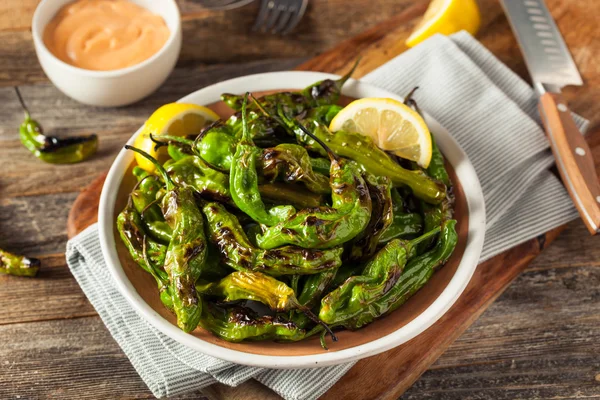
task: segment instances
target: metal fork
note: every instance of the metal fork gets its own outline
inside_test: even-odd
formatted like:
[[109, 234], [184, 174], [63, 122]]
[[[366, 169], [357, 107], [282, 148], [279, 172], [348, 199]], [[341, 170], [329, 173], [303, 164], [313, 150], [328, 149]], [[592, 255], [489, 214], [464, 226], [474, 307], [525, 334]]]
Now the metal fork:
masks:
[[275, 34], [280, 34], [285, 35], [291, 32], [297, 25], [304, 14], [309, 0], [261, 0], [261, 7], [252, 30], [254, 31], [269, 32]]

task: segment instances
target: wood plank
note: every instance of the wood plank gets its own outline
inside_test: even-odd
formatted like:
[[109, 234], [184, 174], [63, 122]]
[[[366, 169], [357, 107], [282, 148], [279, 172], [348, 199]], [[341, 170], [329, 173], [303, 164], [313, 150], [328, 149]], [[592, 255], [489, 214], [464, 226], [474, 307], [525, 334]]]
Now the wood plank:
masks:
[[40, 257], [42, 267], [36, 278], [18, 278], [0, 274], [0, 304], [8, 305], [0, 314], [0, 325], [26, 322], [74, 318], [97, 315], [67, 267], [64, 253]]
[[[107, 331], [99, 317], [76, 318], [78, 319], [46, 321], [31, 323], [0, 325], [0, 336], [6, 339], [0, 347], [0, 398], [5, 399], [148, 399], [154, 398], [125, 355]], [[191, 393], [174, 399], [204, 399], [200, 393]]]

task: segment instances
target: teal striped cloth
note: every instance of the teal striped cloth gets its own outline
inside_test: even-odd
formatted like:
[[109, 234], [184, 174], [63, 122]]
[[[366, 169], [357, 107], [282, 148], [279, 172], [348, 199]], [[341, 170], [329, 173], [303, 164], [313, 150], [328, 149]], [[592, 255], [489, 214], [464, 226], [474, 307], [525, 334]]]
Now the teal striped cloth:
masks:
[[[420, 87], [415, 96], [421, 108], [431, 115], [457, 139], [473, 163], [482, 185], [487, 209], [487, 227], [482, 261], [546, 231], [577, 218], [577, 213], [561, 183], [548, 169], [554, 163], [536, 111], [536, 99], [531, 87], [512, 72], [471, 36], [463, 32], [450, 37], [436, 36], [408, 51], [364, 77], [365, 81], [403, 96], [414, 86]], [[236, 386], [249, 379], [256, 379], [288, 400], [313, 400], [323, 394], [351, 368], [353, 363], [316, 369], [282, 370], [263, 369], [232, 364], [191, 350], [162, 334], [142, 319], [118, 292], [106, 267], [100, 249], [97, 226], [93, 225], [67, 243], [67, 261], [73, 274], [110, 332], [154, 395], [159, 398], [199, 390], [216, 382]], [[588, 124], [584, 119], [573, 116], [583, 132]]]

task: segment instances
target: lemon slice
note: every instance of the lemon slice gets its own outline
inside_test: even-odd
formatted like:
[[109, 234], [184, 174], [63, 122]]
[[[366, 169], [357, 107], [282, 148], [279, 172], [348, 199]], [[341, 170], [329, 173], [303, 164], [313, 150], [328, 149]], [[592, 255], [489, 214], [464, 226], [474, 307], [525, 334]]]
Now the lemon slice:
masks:
[[365, 98], [354, 101], [340, 111], [332, 121], [329, 128], [333, 132], [343, 130], [360, 133], [371, 138], [378, 147], [406, 159], [415, 161], [421, 166], [425, 168], [430, 164], [432, 149], [430, 132], [425, 122], [420, 115], [409, 107], [396, 100], [387, 98]]
[[[209, 123], [218, 120], [219, 116], [209, 108], [193, 104], [177, 103], [169, 103], [158, 108], [145, 123], [142, 131], [135, 140], [134, 146], [148, 153], [161, 161], [165, 157], [166, 151], [163, 147], [155, 151], [155, 144], [150, 138], [150, 133], [154, 136], [165, 134], [182, 136], [199, 133], [201, 129]], [[155, 168], [153, 164], [141, 155], [135, 152], [135, 159], [140, 167], [149, 172], [153, 172]]]
[[465, 30], [475, 36], [480, 26], [481, 20], [479, 9], [475, 0], [432, 0], [421, 21], [406, 41], [407, 46], [412, 47], [437, 33], [448, 35], [457, 32], [461, 30]]

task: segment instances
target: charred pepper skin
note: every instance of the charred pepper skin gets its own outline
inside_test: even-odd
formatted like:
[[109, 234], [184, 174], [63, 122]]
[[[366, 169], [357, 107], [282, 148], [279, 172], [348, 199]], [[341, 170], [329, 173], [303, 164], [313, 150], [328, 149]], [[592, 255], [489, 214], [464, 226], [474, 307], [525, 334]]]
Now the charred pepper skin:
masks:
[[166, 221], [172, 229], [172, 237], [167, 248], [164, 267], [169, 277], [169, 283], [172, 294], [173, 306], [177, 319], [178, 326], [185, 332], [190, 332], [196, 328], [200, 319], [202, 311], [202, 303], [196, 292], [195, 284], [199, 277], [206, 259], [207, 244], [204, 232], [203, 216], [195, 203], [194, 190], [188, 187], [176, 187], [164, 168], [154, 159], [146, 153], [129, 145], [124, 148], [138, 152], [153, 162], [165, 182], [166, 192], [161, 201], [161, 208]]
[[290, 341], [297, 341], [305, 338], [305, 331], [294, 324], [279, 317], [263, 316], [259, 316], [249, 308], [237, 306], [226, 308], [221, 308], [209, 303], [204, 309], [202, 318], [199, 325], [221, 339], [232, 342], [267, 340]]
[[[431, 204], [439, 204], [445, 197], [445, 188], [443, 184], [431, 178], [423, 171], [412, 171], [404, 169], [399, 165], [386, 153], [375, 145], [371, 139], [360, 134], [343, 131], [339, 131], [333, 134], [329, 131], [327, 127], [317, 121], [306, 119], [301, 122], [317, 137], [327, 144], [337, 155], [348, 158], [357, 162], [363, 166], [365, 170], [376, 176], [386, 176], [390, 178], [395, 186], [406, 186], [410, 187], [415, 196]], [[303, 131], [294, 127], [298, 142], [302, 144], [309, 150], [325, 155], [324, 149]]]
[[133, 260], [143, 269], [154, 277], [157, 283], [160, 295], [160, 298], [164, 306], [173, 312], [173, 297], [169, 283], [169, 279], [167, 273], [161, 268], [164, 263], [167, 247], [148, 238], [140, 215], [131, 204], [128, 204], [124, 210], [117, 216], [117, 229], [122, 240], [125, 246], [128, 250]]
[[366, 173], [365, 179], [372, 202], [372, 209], [371, 218], [365, 229], [353, 242], [350, 251], [349, 260], [365, 261], [371, 258], [375, 253], [381, 237], [384, 232], [393, 223], [393, 211], [391, 190], [392, 190], [390, 179], [386, 177], [376, 177]]
[[165, 220], [159, 205], [157, 203], [157, 195], [163, 186], [157, 177], [145, 171], [139, 175], [138, 187], [131, 192], [130, 197], [136, 210], [142, 217], [149, 235], [154, 239], [159, 241], [164, 244], [168, 244], [171, 239], [172, 234], [172, 230]]
[[264, 225], [271, 226], [293, 214], [296, 210], [291, 206], [277, 206], [268, 210], [263, 201], [258, 186], [257, 162], [262, 150], [253, 143], [247, 124], [247, 99], [248, 95], [246, 95], [242, 106], [243, 132], [241, 140], [237, 144], [237, 148], [232, 160], [229, 178], [231, 197], [237, 207], [257, 222]]
[[456, 224], [456, 220], [447, 220], [442, 223], [440, 235], [434, 247], [429, 251], [410, 260], [407, 264], [400, 278], [396, 284], [376, 302], [363, 309], [357, 316], [350, 320], [345, 322], [344, 326], [349, 329], [358, 329], [370, 323], [376, 319], [395, 310], [403, 304], [427, 283], [435, 271], [445, 264], [452, 254], [456, 246], [458, 240], [458, 236], [455, 228]]
[[372, 205], [368, 189], [357, 164], [344, 159], [333, 160], [331, 161], [330, 184], [332, 191], [332, 206], [301, 210], [292, 216], [274, 226], [267, 228], [262, 235], [257, 235], [257, 244], [264, 249], [273, 249], [287, 244], [299, 246], [305, 248], [319, 248], [324, 249], [338, 246], [352, 239], [365, 229], [370, 219]]
[[273, 276], [298, 274], [299, 275], [313, 274], [340, 267], [343, 249], [339, 247], [325, 250], [315, 250], [305, 249], [293, 246], [286, 246], [272, 250], [257, 249], [251, 243], [244, 232], [236, 217], [230, 213], [220, 203], [208, 203], [201, 208], [207, 220], [212, 242], [220, 250], [223, 263], [239, 271], [250, 271], [261, 272]]
[[39, 259], [27, 257], [10, 253], [4, 250], [0, 249], [0, 274], [12, 275], [17, 276], [32, 277], [36, 276], [39, 270], [41, 263]]
[[381, 298], [397, 283], [401, 276], [406, 262], [416, 254], [416, 245], [426, 239], [438, 234], [441, 229], [437, 228], [410, 242], [397, 239], [392, 240], [382, 249], [376, 255], [366, 266], [362, 274], [348, 278], [342, 285], [324, 297], [321, 302], [321, 308], [319, 314], [320, 319], [329, 324], [338, 325], [356, 316], [364, 309]]
[[406, 239], [418, 236], [423, 231], [423, 217], [418, 213], [411, 213], [406, 211], [404, 199], [400, 195], [394, 187], [391, 192], [393, 215], [392, 222], [382, 233], [379, 239], [379, 243], [386, 243], [391, 240], [397, 238]]
[[18, 88], [14, 88], [25, 114], [25, 118], [19, 129], [19, 134], [22, 144], [39, 159], [47, 163], [62, 164], [78, 163], [87, 159], [97, 152], [98, 138], [95, 134], [85, 136], [81, 136], [61, 138], [53, 136], [44, 135], [42, 127], [36, 120], [32, 119], [28, 110], [24, 103]]
[[279, 178], [288, 183], [295, 182], [301, 182], [312, 192], [322, 194], [327, 194], [331, 192], [329, 185], [329, 180], [327, 176], [313, 171], [310, 158], [307, 151], [301, 146], [294, 144], [282, 144], [272, 148], [264, 149], [259, 159], [259, 169], [264, 177], [272, 183]]

